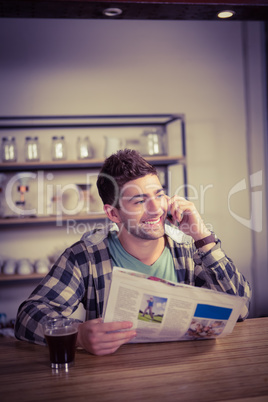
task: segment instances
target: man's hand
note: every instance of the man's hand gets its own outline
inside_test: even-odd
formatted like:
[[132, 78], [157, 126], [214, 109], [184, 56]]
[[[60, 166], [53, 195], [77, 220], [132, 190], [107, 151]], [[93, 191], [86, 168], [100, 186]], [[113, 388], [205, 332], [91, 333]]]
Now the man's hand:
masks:
[[192, 236], [195, 241], [196, 241], [210, 235], [211, 233], [205, 225], [194, 204], [182, 197], [178, 196], [174, 196], [171, 198], [166, 195], [168, 206], [168, 210], [171, 214], [173, 218], [173, 223], [179, 222], [180, 226], [180, 230], [186, 234]]
[[129, 330], [133, 326], [132, 322], [125, 321], [121, 322], [103, 323], [101, 319], [93, 319], [85, 322], [79, 325], [78, 331], [77, 346], [81, 347], [90, 353], [96, 355], [104, 355], [113, 353], [122, 345], [129, 342], [133, 338], [137, 335], [135, 330]]

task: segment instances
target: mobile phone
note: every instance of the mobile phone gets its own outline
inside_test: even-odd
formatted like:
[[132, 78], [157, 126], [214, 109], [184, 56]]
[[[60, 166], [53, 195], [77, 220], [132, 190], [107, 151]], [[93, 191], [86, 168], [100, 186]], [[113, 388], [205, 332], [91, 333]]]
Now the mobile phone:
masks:
[[173, 219], [173, 217], [171, 213], [169, 212], [168, 211], [166, 219], [168, 220], [171, 225], [172, 223], [172, 225], [177, 227], [179, 226], [179, 222], [177, 221], [174, 222]]
[[166, 217], [172, 224], [173, 219], [172, 215], [169, 211], [167, 214], [167, 217]]

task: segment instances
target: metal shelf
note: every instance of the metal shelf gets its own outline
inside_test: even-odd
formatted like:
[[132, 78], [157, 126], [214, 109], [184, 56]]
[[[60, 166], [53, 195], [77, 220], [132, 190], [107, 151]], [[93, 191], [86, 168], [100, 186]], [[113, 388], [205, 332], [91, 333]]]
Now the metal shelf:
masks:
[[40, 129], [63, 128], [112, 127], [117, 127], [122, 126], [126, 127], [131, 126], [165, 126], [174, 121], [179, 120], [184, 121], [184, 114], [149, 114], [143, 115], [136, 114], [134, 115], [81, 115], [71, 116], [72, 115], [51, 116], [0, 116], [0, 129], [12, 129], [10, 130], [19, 129]]
[[23, 225], [27, 224], [28, 225], [44, 224], [59, 223], [59, 224], [67, 222], [69, 220], [74, 220], [78, 222], [87, 221], [92, 221], [103, 220], [108, 217], [103, 213], [93, 213], [86, 215], [65, 215], [59, 216], [27, 217], [9, 217], [0, 219], [0, 226]]
[[[63, 161], [48, 161], [32, 162], [0, 163], [0, 170], [6, 172], [10, 171], [31, 170], [55, 170], [78, 169], [99, 168], [103, 165], [104, 159], [89, 159], [87, 160], [77, 160], [73, 161], [69, 160]], [[176, 156], [145, 156], [144, 158], [149, 162], [157, 166], [165, 166], [175, 164], [185, 164], [185, 156]]]
[[3, 282], [12, 282], [17, 281], [36, 280], [40, 280], [46, 275], [42, 274], [32, 273], [34, 274], [24, 275], [20, 275], [16, 274], [12, 275], [4, 274], [0, 274], [0, 283]]

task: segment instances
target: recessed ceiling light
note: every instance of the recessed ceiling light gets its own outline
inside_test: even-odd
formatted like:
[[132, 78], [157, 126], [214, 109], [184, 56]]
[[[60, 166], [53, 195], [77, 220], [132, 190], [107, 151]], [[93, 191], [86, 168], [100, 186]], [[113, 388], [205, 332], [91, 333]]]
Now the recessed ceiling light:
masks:
[[217, 14], [218, 18], [219, 18], [223, 19], [232, 17], [235, 13], [234, 11], [230, 10], [226, 10], [222, 11]]
[[108, 8], [103, 11], [103, 14], [108, 17], [115, 17], [121, 14], [122, 12], [123, 11], [119, 8]]

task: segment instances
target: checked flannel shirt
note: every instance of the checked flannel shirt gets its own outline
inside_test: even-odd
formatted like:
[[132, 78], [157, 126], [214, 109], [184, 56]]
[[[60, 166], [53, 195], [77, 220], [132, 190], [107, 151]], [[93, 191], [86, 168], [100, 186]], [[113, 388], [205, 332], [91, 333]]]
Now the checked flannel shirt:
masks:
[[[98, 228], [84, 234], [81, 240], [65, 250], [53, 266], [47, 275], [34, 290], [27, 300], [22, 303], [19, 308], [15, 325], [15, 336], [19, 339], [39, 344], [45, 344], [42, 327], [42, 323], [47, 315], [54, 316], [70, 316], [77, 308], [81, 302], [86, 310], [86, 320], [102, 317], [109, 292], [112, 272], [112, 264], [108, 246], [108, 234], [110, 230], [118, 230], [117, 226], [111, 223], [103, 228]], [[195, 248], [193, 239], [185, 235], [177, 229], [166, 225], [167, 243], [173, 258], [175, 270], [177, 274], [178, 282], [194, 286], [202, 287], [247, 298], [247, 304], [239, 319], [247, 318], [251, 293], [250, 286], [244, 277], [236, 268], [232, 261], [224, 253], [219, 242], [204, 256], [200, 257]]]

